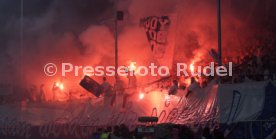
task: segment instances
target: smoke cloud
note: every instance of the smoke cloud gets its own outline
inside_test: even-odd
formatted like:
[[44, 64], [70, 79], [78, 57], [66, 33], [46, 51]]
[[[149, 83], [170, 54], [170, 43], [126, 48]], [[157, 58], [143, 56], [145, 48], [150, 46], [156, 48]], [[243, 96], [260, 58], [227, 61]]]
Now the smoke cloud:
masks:
[[[51, 0], [47, 1], [27, 0], [24, 1], [23, 38], [22, 46], [20, 39], [20, 0], [15, 3], [5, 0], [0, 2], [1, 8], [1, 30], [1, 50], [0, 54], [1, 64], [1, 82], [13, 82], [18, 79], [17, 84], [27, 86], [34, 84], [38, 85], [43, 83], [49, 86], [56, 80], [60, 80], [59, 76], [51, 77], [46, 77], [43, 71], [43, 66], [49, 62], [57, 63], [66, 62], [70, 62], [76, 65], [114, 65], [114, 16], [115, 6], [119, 10], [125, 11], [124, 20], [118, 22], [119, 65], [127, 65], [129, 61], [134, 61], [138, 64], [142, 65], [146, 65], [151, 62], [165, 62], [154, 57], [152, 52], [144, 29], [139, 26], [139, 22], [141, 18], [149, 16], [169, 16], [172, 23], [169, 30], [168, 39], [171, 43], [166, 47], [173, 47], [174, 50], [169, 55], [172, 61], [183, 62], [199, 62], [212, 60], [208, 53], [209, 50], [217, 47], [217, 5], [216, 1], [170, 0], [112, 0], [83, 0], [79, 1], [71, 0]], [[222, 35], [223, 57], [236, 57], [249, 45], [255, 45], [255, 41], [256, 34], [270, 34], [270, 36], [275, 36], [275, 10], [276, 3], [272, 0], [257, 0], [251, 1], [227, 0], [222, 2]], [[69, 86], [78, 88], [78, 83], [81, 77], [68, 76], [65, 80], [67, 80]]]

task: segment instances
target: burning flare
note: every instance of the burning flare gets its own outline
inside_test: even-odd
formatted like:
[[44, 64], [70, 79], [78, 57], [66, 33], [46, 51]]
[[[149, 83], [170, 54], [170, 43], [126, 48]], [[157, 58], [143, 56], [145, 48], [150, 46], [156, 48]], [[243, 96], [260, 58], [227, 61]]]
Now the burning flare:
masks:
[[57, 82], [56, 81], [55, 86], [61, 90], [64, 90], [64, 85], [61, 83]]
[[135, 67], [136, 62], [130, 62], [130, 64], [128, 68], [129, 68], [129, 71], [135, 71], [136, 69], [136, 65]]
[[191, 72], [194, 73], [194, 67], [195, 69], [194, 65], [194, 62], [192, 62], [189, 67]]

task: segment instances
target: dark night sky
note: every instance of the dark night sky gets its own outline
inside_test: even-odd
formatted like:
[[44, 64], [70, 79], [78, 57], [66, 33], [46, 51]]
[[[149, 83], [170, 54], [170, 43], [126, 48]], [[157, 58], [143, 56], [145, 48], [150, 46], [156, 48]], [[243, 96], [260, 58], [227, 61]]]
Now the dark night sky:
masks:
[[[58, 32], [63, 32], [68, 30], [73, 31], [77, 33], [85, 29], [88, 25], [97, 23], [102, 19], [108, 18], [112, 16], [112, 12], [113, 2], [110, 0], [61, 0], [57, 1], [53, 0], [24, 0], [24, 18], [28, 20], [35, 20], [38, 18], [43, 16], [51, 11], [55, 13], [55, 20], [48, 24], [54, 30]], [[251, 18], [251, 22], [264, 26], [268, 23], [272, 24], [275, 23], [276, 15], [275, 7], [276, 1], [272, 0], [257, 0], [255, 4], [252, 0], [231, 0], [231, 8], [234, 9], [235, 14], [240, 16], [240, 18]], [[1, 48], [5, 47], [10, 39], [17, 36], [14, 34], [18, 33], [20, 25], [20, 0], [0, 0], [0, 33], [1, 37], [0, 40]], [[248, 10], [251, 7], [255, 7], [253, 11]]]
[[[112, 9], [113, 3], [107, 0], [77, 0], [79, 1], [73, 0], [61, 0], [57, 1], [51, 0], [24, 0], [24, 29], [28, 31], [28, 23], [32, 22], [50, 12], [54, 12], [55, 16], [54, 21], [47, 23], [50, 28], [56, 32], [64, 32], [68, 30], [78, 32], [84, 29], [89, 25], [98, 22], [102, 17], [106, 18], [112, 15], [109, 9]], [[20, 17], [20, 0], [16, 0], [12, 1], [8, 0], [2, 0], [0, 3], [0, 33], [1, 39], [0, 37], [1, 50], [5, 49], [6, 45], [8, 45], [10, 39], [15, 39], [19, 37]], [[26, 34], [30, 32], [25, 31]]]

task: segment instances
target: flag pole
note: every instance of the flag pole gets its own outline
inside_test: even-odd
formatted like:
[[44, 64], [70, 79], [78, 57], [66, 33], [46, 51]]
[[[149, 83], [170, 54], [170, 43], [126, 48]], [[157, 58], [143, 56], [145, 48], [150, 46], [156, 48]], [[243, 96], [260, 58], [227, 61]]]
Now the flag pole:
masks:
[[118, 77], [118, 72], [117, 74], [118, 64], [118, 40], [117, 25], [117, 9], [115, 12], [115, 23], [114, 34], [115, 48], [115, 79], [117, 83]]
[[117, 84], [118, 76], [117, 70], [118, 68], [118, 22], [119, 20], [123, 20], [124, 16], [123, 18], [124, 15], [122, 11], [117, 11], [117, 6], [115, 3], [115, 15], [114, 26], [115, 24], [114, 29], [114, 39], [115, 45], [114, 43], [115, 47], [115, 80]]
[[219, 0], [217, 2], [218, 6], [217, 7], [217, 17], [218, 31], [218, 65], [221, 66], [222, 64], [222, 50], [221, 46], [222, 48], [221, 43], [221, 1]]

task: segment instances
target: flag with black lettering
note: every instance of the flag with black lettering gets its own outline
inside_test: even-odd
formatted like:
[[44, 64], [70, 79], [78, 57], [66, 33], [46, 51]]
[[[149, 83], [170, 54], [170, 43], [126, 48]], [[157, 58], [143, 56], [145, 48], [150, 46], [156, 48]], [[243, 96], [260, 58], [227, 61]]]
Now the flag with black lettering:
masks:
[[168, 29], [170, 24], [170, 20], [168, 16], [163, 16], [159, 17], [155, 16], [150, 16], [148, 17], [142, 18], [140, 21], [140, 26], [141, 26], [145, 29], [148, 40], [150, 45], [150, 49], [155, 52], [156, 55], [164, 55], [166, 48], [168, 32]]

